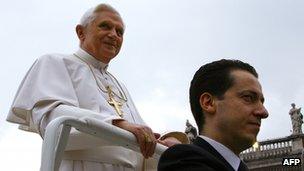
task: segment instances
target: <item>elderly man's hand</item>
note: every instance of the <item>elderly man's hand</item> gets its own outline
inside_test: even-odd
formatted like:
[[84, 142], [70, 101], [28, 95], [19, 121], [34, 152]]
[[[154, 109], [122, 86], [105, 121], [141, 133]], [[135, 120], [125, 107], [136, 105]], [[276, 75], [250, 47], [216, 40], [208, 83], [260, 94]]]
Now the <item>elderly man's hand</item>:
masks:
[[113, 120], [113, 125], [114, 125], [121, 128], [126, 130], [129, 131], [134, 134], [137, 139], [138, 144], [139, 144], [142, 155], [146, 158], [152, 157], [152, 156], [154, 153], [157, 141], [156, 139], [158, 135], [159, 134], [154, 134], [151, 129], [151, 128], [148, 127], [143, 125], [133, 124], [128, 122], [124, 120]]

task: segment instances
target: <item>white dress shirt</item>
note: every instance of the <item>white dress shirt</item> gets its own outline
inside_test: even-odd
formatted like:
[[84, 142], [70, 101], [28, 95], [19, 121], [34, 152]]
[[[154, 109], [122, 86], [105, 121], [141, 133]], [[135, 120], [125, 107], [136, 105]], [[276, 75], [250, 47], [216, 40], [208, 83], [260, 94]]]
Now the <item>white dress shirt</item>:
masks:
[[232, 166], [235, 171], [237, 171], [240, 164], [240, 158], [235, 154], [228, 148], [222, 144], [208, 137], [202, 135], [198, 135], [206, 141], [223, 156], [224, 159]]

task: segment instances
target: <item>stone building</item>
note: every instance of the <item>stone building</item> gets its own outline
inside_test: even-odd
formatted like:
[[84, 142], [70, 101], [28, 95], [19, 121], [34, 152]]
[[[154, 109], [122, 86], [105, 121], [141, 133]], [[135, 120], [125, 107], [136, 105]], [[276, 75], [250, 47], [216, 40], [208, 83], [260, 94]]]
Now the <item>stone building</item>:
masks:
[[[252, 171], [300, 171], [304, 170], [304, 164], [303, 166], [304, 158], [304, 151], [303, 146], [304, 138], [304, 134], [300, 134], [296, 135], [291, 135], [283, 138], [273, 139], [265, 141], [259, 142], [259, 148], [254, 148], [252, 147], [244, 151], [240, 155], [241, 159], [247, 164], [248, 168]], [[299, 165], [295, 166], [283, 166], [283, 158], [298, 158], [302, 161]]]

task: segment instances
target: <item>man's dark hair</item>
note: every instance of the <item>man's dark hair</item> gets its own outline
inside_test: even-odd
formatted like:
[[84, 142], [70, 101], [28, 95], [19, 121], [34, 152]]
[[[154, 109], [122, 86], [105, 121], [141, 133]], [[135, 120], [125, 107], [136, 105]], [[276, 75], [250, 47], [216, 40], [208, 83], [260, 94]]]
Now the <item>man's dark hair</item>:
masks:
[[239, 60], [220, 59], [222, 60], [215, 61], [204, 65], [200, 67], [200, 68], [195, 74], [191, 82], [190, 89], [190, 104], [192, 113], [195, 119], [197, 125], [199, 129], [199, 132], [201, 132], [204, 122], [204, 114], [200, 105], [199, 99], [201, 95], [205, 92], [211, 93], [211, 95], [221, 99], [225, 93], [233, 84], [234, 80], [230, 73], [234, 70], [242, 70], [247, 71], [252, 74], [258, 79], [258, 75], [255, 69], [250, 65]]

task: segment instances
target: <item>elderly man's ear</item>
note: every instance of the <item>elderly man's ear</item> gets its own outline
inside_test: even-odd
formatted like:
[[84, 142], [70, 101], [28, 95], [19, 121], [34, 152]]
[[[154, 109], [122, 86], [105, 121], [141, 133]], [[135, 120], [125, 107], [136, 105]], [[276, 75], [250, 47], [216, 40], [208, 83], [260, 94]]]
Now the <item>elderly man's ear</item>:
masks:
[[85, 31], [83, 26], [79, 25], [77, 25], [75, 29], [76, 29], [76, 32], [78, 37], [80, 41], [84, 41], [85, 37], [85, 35], [84, 31]]
[[212, 114], [216, 112], [216, 108], [215, 97], [213, 96], [209, 93], [206, 92], [201, 95], [199, 101], [200, 99], [200, 105], [203, 111], [207, 113]]

